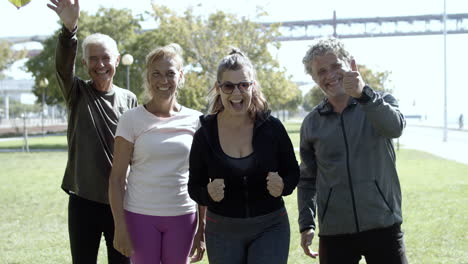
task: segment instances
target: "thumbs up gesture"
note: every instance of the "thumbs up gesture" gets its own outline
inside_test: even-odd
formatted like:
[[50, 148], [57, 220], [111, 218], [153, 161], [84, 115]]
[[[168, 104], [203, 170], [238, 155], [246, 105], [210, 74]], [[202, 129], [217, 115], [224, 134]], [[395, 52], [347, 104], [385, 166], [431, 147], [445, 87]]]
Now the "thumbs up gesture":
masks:
[[353, 58], [351, 61], [350, 67], [351, 65], [351, 69], [350, 71], [346, 71], [343, 75], [343, 87], [346, 94], [352, 97], [356, 98], [360, 98], [362, 94], [363, 86], [364, 88], [365, 84], [358, 70], [358, 68], [355, 60]]

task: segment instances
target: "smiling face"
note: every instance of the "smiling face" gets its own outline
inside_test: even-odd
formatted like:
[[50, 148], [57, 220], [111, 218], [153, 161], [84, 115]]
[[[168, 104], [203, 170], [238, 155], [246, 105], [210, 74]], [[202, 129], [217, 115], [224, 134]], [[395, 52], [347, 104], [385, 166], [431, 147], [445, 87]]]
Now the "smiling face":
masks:
[[98, 89], [102, 90], [102, 88], [106, 89], [112, 85], [112, 81], [116, 71], [116, 67], [118, 66], [120, 58], [112, 54], [112, 53], [108, 48], [103, 45], [99, 44], [89, 44], [86, 49], [87, 49], [86, 55], [86, 59], [83, 61], [87, 69], [88, 73]]
[[[255, 84], [251, 78], [251, 72], [247, 69], [241, 69], [239, 70], [230, 70], [223, 72], [221, 80], [217, 83], [216, 88], [216, 92], [220, 95], [221, 101], [224, 107], [224, 111], [228, 114], [235, 115], [248, 115], [248, 110], [252, 102], [252, 89]], [[238, 84], [231, 94], [226, 94], [220, 87], [226, 84]], [[247, 83], [252, 82], [249, 88], [243, 89], [238, 85], [242, 86], [242, 83]]]
[[148, 69], [148, 78], [150, 86], [152, 96], [162, 99], [169, 99], [174, 97], [177, 91], [177, 88], [183, 76], [183, 71], [178, 68], [178, 63], [173, 59], [161, 58], [154, 61]]
[[311, 61], [312, 75], [311, 73], [313, 79], [319, 86], [322, 90], [329, 98], [338, 97], [345, 95], [345, 92], [343, 86], [343, 74], [347, 71], [349, 71], [349, 64], [332, 53], [328, 53], [322, 56], [317, 56]]

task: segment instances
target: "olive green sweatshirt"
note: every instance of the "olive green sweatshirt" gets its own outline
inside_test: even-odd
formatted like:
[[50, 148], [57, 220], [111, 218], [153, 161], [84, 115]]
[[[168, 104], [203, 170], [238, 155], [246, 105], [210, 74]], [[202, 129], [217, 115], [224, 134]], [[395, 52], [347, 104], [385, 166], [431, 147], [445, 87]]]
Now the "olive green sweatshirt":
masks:
[[75, 62], [77, 51], [76, 29], [71, 32], [63, 26], [59, 37], [56, 50], [56, 72], [60, 88], [65, 100], [68, 111], [68, 128], [67, 132], [68, 148], [68, 160], [61, 188], [67, 192], [75, 194], [83, 198], [97, 202], [108, 204], [108, 185], [113, 156], [114, 137], [119, 117], [127, 110], [137, 106], [137, 98], [131, 91], [114, 86], [110, 91], [101, 92], [94, 89], [91, 81], [86, 81], [75, 76]]

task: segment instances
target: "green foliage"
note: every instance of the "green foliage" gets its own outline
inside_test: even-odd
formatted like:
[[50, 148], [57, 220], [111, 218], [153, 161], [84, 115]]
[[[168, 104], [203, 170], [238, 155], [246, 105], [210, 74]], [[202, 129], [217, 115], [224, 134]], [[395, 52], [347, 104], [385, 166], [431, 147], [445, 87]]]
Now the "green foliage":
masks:
[[304, 96], [303, 101], [303, 105], [302, 105], [305, 111], [309, 112], [325, 98], [325, 96], [321, 89], [316, 85], [314, 85]]
[[266, 28], [257, 23], [219, 11], [210, 15], [205, 19], [200, 16], [195, 15], [192, 9], [187, 9], [183, 15], [179, 16], [164, 6], [154, 5], [154, 16], [158, 24], [157, 35], [168, 42], [164, 43], [175, 42], [181, 45], [185, 52], [185, 59], [187, 67], [186, 81], [187, 81], [186, 89], [181, 90], [179, 100], [184, 100], [183, 104], [202, 111], [206, 110], [207, 103], [206, 99], [207, 91], [215, 84], [217, 67], [221, 59], [229, 53], [231, 47], [237, 47], [248, 56], [256, 68], [258, 80], [272, 109], [297, 108], [301, 99], [297, 96], [300, 92], [295, 84], [286, 77], [285, 71], [279, 68], [279, 64], [268, 51], [268, 45], [279, 48], [279, 43], [274, 40], [279, 34], [277, 26]]
[[[370, 86], [373, 90], [389, 92], [391, 94], [392, 90], [389, 86], [389, 77], [392, 72], [385, 71], [381, 72], [372, 70], [364, 65], [358, 65], [359, 71], [365, 83]], [[325, 95], [317, 85], [314, 85], [311, 90], [304, 95], [303, 105], [302, 105], [305, 111], [310, 111], [324, 99]]]
[[[98, 32], [110, 35], [117, 41], [121, 54], [130, 53], [134, 58], [134, 62], [130, 68], [131, 90], [136, 93], [141, 100], [145, 100], [143, 84], [145, 68], [145, 59], [147, 54], [156, 47], [174, 43], [180, 44], [184, 51], [186, 85], [179, 91], [178, 100], [184, 105], [202, 111], [207, 111], [207, 92], [213, 85], [216, 80], [216, 72], [219, 61], [229, 52], [232, 46], [240, 48], [252, 61], [258, 73], [258, 80], [261, 85], [272, 109], [295, 109], [300, 104], [299, 91], [296, 85], [286, 77], [285, 70], [280, 68], [278, 61], [274, 59], [267, 49], [271, 46], [278, 48], [280, 44], [274, 40], [279, 34], [278, 25], [266, 28], [260, 24], [219, 11], [206, 17], [195, 15], [192, 9], [187, 9], [181, 16], [164, 6], [154, 5], [152, 14], [158, 26], [154, 29], [142, 32], [139, 24], [140, 20], [133, 17], [129, 10], [106, 9], [101, 8], [96, 15], [89, 15], [85, 12], [81, 13], [79, 24], [78, 39], [82, 40], [91, 33]], [[55, 104], [63, 102], [55, 76], [54, 54], [58, 31], [53, 36], [45, 41], [43, 52], [28, 62], [27, 67], [37, 80], [34, 93], [39, 96], [46, 89], [46, 104]], [[126, 76], [125, 67], [119, 66], [113, 83], [121, 87], [125, 87]], [[81, 56], [81, 49], [77, 57], [76, 73], [83, 78], [89, 78], [80, 62]], [[49, 88], [40, 87], [39, 80], [46, 78], [49, 80]]]
[[17, 60], [24, 58], [27, 52], [26, 50], [18, 51], [13, 51], [11, 48], [12, 44], [6, 41], [0, 41], [0, 79], [4, 78], [2, 71], [6, 69], [13, 63]]

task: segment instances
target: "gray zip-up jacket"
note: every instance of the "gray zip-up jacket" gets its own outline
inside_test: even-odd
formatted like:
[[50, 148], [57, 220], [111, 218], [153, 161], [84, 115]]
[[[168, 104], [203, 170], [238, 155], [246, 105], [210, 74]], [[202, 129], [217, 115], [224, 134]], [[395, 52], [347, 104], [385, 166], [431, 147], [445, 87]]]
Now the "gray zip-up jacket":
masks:
[[395, 153], [392, 139], [400, 136], [405, 126], [404, 116], [400, 113], [396, 99], [391, 94], [383, 94], [372, 91], [373, 95], [367, 103], [361, 104], [355, 98], [350, 98], [347, 106], [341, 114], [334, 112], [332, 106], [326, 99], [307, 115], [302, 124], [300, 139], [301, 173], [298, 188], [299, 226], [301, 232], [307, 229], [315, 229], [316, 225], [314, 221], [317, 206], [320, 235], [329, 235], [352, 234], [372, 229], [388, 227], [402, 222], [400, 185], [395, 165]]

